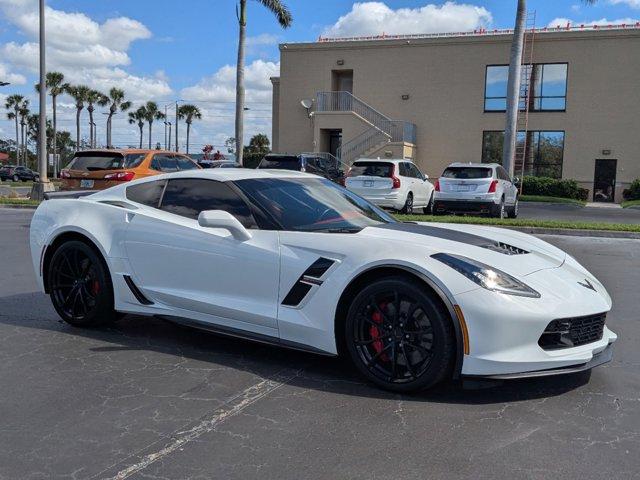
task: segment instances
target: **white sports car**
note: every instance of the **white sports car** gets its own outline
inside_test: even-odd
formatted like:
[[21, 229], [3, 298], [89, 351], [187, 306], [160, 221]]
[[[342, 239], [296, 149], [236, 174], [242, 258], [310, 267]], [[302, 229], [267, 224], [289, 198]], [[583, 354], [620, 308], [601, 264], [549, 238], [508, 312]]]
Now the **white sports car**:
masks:
[[328, 355], [347, 354], [364, 377], [386, 389], [405, 392], [427, 388], [448, 377], [472, 376], [504, 379], [567, 373], [588, 369], [610, 360], [616, 335], [604, 325], [612, 301], [601, 283], [568, 254], [532, 236], [503, 229], [463, 225], [402, 223], [347, 190], [327, 180], [304, 173], [272, 170], [218, 169], [159, 175], [79, 198], [56, 198], [42, 203], [32, 219], [30, 239], [34, 267], [42, 289], [49, 294], [60, 317], [74, 326], [91, 327], [113, 320], [123, 313], [156, 316], [217, 332]]

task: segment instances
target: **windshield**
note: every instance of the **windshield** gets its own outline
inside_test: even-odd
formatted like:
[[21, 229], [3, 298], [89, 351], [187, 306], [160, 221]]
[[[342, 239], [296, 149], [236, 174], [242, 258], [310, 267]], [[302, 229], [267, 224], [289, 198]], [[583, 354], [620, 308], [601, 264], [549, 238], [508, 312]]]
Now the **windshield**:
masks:
[[254, 179], [240, 180], [235, 183], [256, 206], [261, 209], [284, 230], [303, 231], [322, 231], [336, 233], [355, 233], [366, 227], [396, 222], [391, 216], [356, 195], [328, 180], [321, 178], [294, 179]]
[[142, 163], [146, 155], [144, 153], [140, 154], [131, 154], [125, 155], [115, 152], [89, 152], [85, 153], [78, 153], [72, 160], [66, 168], [70, 170], [90, 171], [105, 170], [111, 170], [136, 167]]
[[260, 163], [258, 167], [260, 169], [282, 169], [300, 171], [301, 167], [300, 160], [298, 157], [292, 156], [266, 156]]
[[394, 166], [392, 163], [372, 162], [355, 162], [351, 168], [350, 172], [350, 176], [366, 176], [385, 177], [389, 178], [393, 176], [394, 170]]
[[492, 169], [488, 168], [476, 167], [448, 167], [442, 175], [443, 178], [462, 179], [477, 179], [492, 178]]

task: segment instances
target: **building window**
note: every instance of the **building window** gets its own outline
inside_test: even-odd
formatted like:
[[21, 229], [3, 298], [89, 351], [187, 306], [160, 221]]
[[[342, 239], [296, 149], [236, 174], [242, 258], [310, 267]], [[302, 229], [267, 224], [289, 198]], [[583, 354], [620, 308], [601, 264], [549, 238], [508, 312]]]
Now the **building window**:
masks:
[[[522, 155], [516, 155], [515, 176], [528, 176], [549, 177], [558, 179], [562, 177], [562, 170], [564, 150], [564, 141], [565, 133], [561, 131], [528, 131], [526, 134], [527, 138], [526, 151], [524, 157], [524, 170], [523, 172]], [[504, 131], [484, 131], [483, 136], [482, 163], [502, 163], [502, 158], [504, 139]], [[517, 137], [517, 152], [521, 152], [525, 139], [525, 132], [520, 131]]]
[[[529, 106], [529, 111], [566, 111], [567, 78], [568, 64], [564, 63], [556, 64], [535, 64], [531, 66], [523, 66], [522, 75], [529, 80], [530, 89]], [[487, 66], [485, 85], [485, 112], [504, 112], [506, 108], [508, 73], [509, 67], [505, 65]], [[526, 99], [523, 95], [520, 99], [520, 109], [524, 111]]]

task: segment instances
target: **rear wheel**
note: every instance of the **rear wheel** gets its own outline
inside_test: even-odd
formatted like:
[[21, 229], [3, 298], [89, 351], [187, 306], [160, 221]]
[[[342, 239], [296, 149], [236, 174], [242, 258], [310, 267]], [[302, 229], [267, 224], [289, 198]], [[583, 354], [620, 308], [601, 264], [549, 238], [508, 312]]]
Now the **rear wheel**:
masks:
[[455, 344], [452, 326], [446, 310], [434, 296], [403, 276], [394, 276], [381, 279], [369, 285], [356, 295], [348, 311], [345, 327], [345, 338], [350, 356], [356, 367], [368, 380], [385, 389], [400, 392], [418, 391], [434, 385], [442, 380], [449, 374], [454, 358]]
[[427, 207], [423, 208], [423, 210], [424, 214], [431, 215], [433, 214], [434, 208], [433, 210], [434, 204], [434, 193], [432, 193], [429, 200]]
[[61, 245], [54, 253], [48, 270], [49, 290], [53, 306], [62, 319], [72, 325], [79, 327], [92, 327], [104, 324], [117, 318], [113, 302], [113, 289], [106, 265], [100, 255], [88, 245], [80, 241], [70, 241]]
[[12, 179], [14, 183], [15, 182], [18, 182], [20, 179], [18, 175], [14, 175]]
[[413, 193], [409, 192], [406, 199], [404, 207], [401, 209], [401, 213], [404, 214], [412, 214], [413, 212]]
[[509, 210], [508, 213], [508, 218], [517, 218], [519, 211], [519, 200], [517, 197], [514, 204]]
[[505, 202], [503, 197], [498, 205], [494, 205], [491, 214], [492, 217], [503, 219], [506, 215]]

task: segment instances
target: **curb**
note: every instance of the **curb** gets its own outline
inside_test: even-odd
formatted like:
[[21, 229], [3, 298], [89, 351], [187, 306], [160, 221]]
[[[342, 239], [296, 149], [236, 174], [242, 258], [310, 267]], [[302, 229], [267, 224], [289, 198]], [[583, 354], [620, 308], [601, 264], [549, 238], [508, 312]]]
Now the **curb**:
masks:
[[524, 227], [504, 226], [496, 226], [499, 228], [506, 228], [533, 235], [556, 235], [582, 237], [592, 237], [618, 239], [640, 239], [640, 232], [634, 232], [613, 231], [603, 230], [590, 230], [570, 229], [535, 227]]
[[37, 206], [31, 205], [16, 205], [4, 204], [0, 204], [0, 209], [13, 209], [22, 210], [20, 209], [34, 210], [38, 207]]

